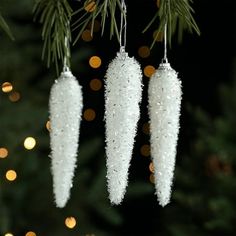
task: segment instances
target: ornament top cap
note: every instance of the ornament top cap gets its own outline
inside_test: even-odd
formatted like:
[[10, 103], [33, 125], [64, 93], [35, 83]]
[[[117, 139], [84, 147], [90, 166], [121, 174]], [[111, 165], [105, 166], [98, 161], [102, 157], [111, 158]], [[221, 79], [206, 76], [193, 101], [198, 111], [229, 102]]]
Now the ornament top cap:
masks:
[[73, 77], [73, 76], [70, 70], [64, 70], [66, 71], [62, 71], [61, 74], [62, 77]]
[[128, 57], [128, 53], [125, 51], [125, 47], [123, 46], [122, 46], [121, 45], [120, 50], [117, 54], [117, 56], [121, 56], [123, 60], [127, 58], [125, 57]]
[[170, 63], [162, 61], [161, 64], [160, 64], [158, 69], [165, 70], [172, 70], [171, 65], [170, 67]]

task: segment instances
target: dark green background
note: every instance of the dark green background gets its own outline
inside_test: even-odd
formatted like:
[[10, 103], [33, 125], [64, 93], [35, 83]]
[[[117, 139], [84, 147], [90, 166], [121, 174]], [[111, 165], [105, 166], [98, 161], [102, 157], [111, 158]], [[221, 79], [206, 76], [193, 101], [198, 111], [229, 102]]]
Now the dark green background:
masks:
[[[8, 94], [0, 93], [0, 146], [9, 148], [9, 156], [5, 159], [0, 159], [0, 236], [10, 231], [15, 236], [22, 236], [31, 229], [39, 236], [71, 236], [91, 234], [98, 236], [137, 236], [236, 236], [236, 202], [236, 178], [235, 174], [236, 160], [236, 137], [235, 133], [236, 121], [236, 58], [235, 45], [236, 9], [234, 0], [220, 1], [195, 1], [194, 6], [196, 19], [202, 32], [201, 36], [185, 34], [182, 44], [173, 43], [169, 56], [169, 60], [183, 82], [183, 97], [180, 134], [174, 184], [171, 204], [163, 208], [159, 207], [154, 192], [154, 185], [149, 182], [149, 169], [150, 157], [143, 157], [140, 153], [140, 146], [149, 143], [149, 136], [142, 132], [142, 125], [148, 121], [147, 112], [147, 92], [148, 78], [143, 78], [144, 88], [141, 118], [130, 170], [129, 184], [122, 206], [111, 206], [108, 199], [105, 175], [106, 175], [104, 149], [104, 104], [103, 89], [97, 92], [92, 91], [89, 86], [90, 79], [97, 78], [103, 80], [107, 65], [120, 48], [115, 39], [110, 41], [107, 33], [101, 38], [99, 33], [95, 33], [93, 41], [89, 43], [79, 41], [72, 49], [72, 71], [83, 87], [84, 97], [84, 109], [93, 108], [96, 112], [96, 118], [93, 122], [82, 121], [78, 161], [71, 198], [64, 209], [57, 209], [53, 202], [52, 185], [49, 154], [49, 134], [45, 127], [48, 116], [48, 95], [56, 75], [54, 68], [47, 69], [45, 63], [41, 61], [41, 52], [42, 46], [40, 25], [32, 22], [32, 9], [35, 1], [25, 0], [18, 1], [8, 0], [1, 0], [0, 5], [1, 12], [9, 24], [16, 39], [13, 43], [2, 31], [0, 35], [0, 82], [10, 81], [21, 96], [20, 101], [13, 103], [9, 101]], [[154, 13], [156, 5], [154, 0], [144, 0], [134, 1], [128, 0], [128, 27], [127, 46], [130, 56], [135, 56], [140, 62], [143, 69], [148, 63], [157, 67], [162, 57], [162, 45], [157, 43], [148, 59], [139, 58], [137, 51], [141, 45], [151, 45], [154, 26], [145, 34], [140, 33]], [[38, 142], [36, 148], [30, 151], [24, 150], [23, 143], [26, 136], [34, 136]], [[89, 67], [88, 60], [93, 54], [102, 57], [102, 66], [96, 70]], [[67, 216], [74, 216], [77, 220], [77, 226], [72, 230], [65, 228], [64, 221]], [[10, 182], [5, 179], [5, 174], [8, 169], [15, 169], [18, 175], [16, 181]], [[79, 2], [75, 1], [71, 4], [75, 7], [79, 6]]]

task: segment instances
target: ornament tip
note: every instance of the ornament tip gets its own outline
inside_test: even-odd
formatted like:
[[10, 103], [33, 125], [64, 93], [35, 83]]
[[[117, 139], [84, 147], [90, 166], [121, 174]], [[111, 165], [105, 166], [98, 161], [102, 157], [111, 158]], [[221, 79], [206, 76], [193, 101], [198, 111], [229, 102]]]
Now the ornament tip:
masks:
[[166, 206], [170, 203], [169, 199], [168, 201], [159, 201], [159, 205], [164, 208]]
[[122, 201], [122, 199], [118, 198], [114, 199], [116, 198], [110, 198], [110, 201], [111, 205], [120, 205]]
[[64, 208], [67, 202], [67, 200], [63, 200], [65, 199], [61, 200], [57, 200], [55, 201], [57, 209], [58, 208]]

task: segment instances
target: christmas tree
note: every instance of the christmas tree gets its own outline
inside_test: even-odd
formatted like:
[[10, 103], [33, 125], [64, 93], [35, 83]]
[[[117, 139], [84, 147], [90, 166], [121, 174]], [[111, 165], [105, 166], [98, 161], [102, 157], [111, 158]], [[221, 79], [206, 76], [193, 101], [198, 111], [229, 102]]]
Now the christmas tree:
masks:
[[[48, 108], [48, 101], [50, 88], [57, 76], [56, 69], [52, 66], [47, 70], [47, 61], [41, 61], [42, 48], [41, 33], [41, 24], [32, 21], [34, 2], [27, 0], [22, 0], [12, 5], [7, 1], [1, 1], [1, 10], [0, 25], [2, 30], [0, 36], [0, 60], [1, 82], [0, 105], [2, 113], [0, 119], [0, 234], [6, 236], [17, 235], [36, 236], [44, 235], [48, 236], [55, 235], [61, 236], [70, 235], [104, 236], [109, 235], [126, 236], [141, 235], [149, 236], [164, 235], [182, 236], [189, 235], [235, 235], [235, 206], [234, 202], [235, 168], [235, 141], [233, 129], [235, 121], [234, 109], [236, 105], [235, 47], [235, 6], [234, 1], [230, 1], [227, 10], [220, 19], [232, 29], [232, 34], [216, 37], [222, 33], [215, 19], [219, 19], [218, 13], [221, 7], [212, 1], [194, 1], [195, 16], [202, 33], [201, 37], [184, 34], [182, 44], [178, 44], [174, 35], [169, 56], [174, 68], [178, 69], [183, 85], [183, 98], [180, 135], [172, 197], [171, 203], [164, 208], [158, 206], [153, 183], [153, 167], [150, 157], [148, 116], [147, 105], [147, 87], [150, 77], [162, 56], [162, 36], [154, 32], [158, 25], [152, 25], [143, 35], [142, 30], [152, 18], [149, 13], [155, 14], [156, 1], [127, 1], [128, 12], [127, 47], [130, 54], [135, 56], [140, 62], [144, 75], [143, 81], [144, 87], [141, 109], [141, 118], [138, 125], [137, 136], [130, 168], [129, 183], [123, 203], [118, 206], [111, 205], [108, 199], [106, 176], [106, 164], [104, 136], [104, 75], [108, 64], [115, 54], [119, 46], [115, 37], [109, 39], [110, 32], [104, 31], [103, 37], [100, 36], [102, 29], [98, 18], [94, 21], [92, 37], [90, 33], [92, 27], [90, 21], [81, 32], [81, 37], [71, 49], [71, 68], [83, 87], [84, 99], [84, 106], [77, 166], [70, 199], [64, 209], [55, 208], [52, 186], [49, 137], [50, 127]], [[71, 9], [78, 9], [78, 1], [71, 1]], [[72, 31], [72, 39], [78, 35], [78, 31]], [[153, 39], [159, 42], [150, 49]], [[109, 20], [104, 27], [109, 27]], [[211, 42], [216, 41], [220, 47]], [[213, 12], [210, 18], [209, 9]], [[217, 59], [214, 52], [218, 53]]]

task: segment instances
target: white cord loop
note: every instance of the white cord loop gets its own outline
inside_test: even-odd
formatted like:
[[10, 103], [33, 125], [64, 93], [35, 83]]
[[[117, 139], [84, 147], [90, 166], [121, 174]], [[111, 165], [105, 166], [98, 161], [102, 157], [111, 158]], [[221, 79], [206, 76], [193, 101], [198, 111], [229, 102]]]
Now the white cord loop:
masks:
[[[120, 51], [123, 51], [125, 49], [126, 45], [127, 29], [127, 20], [126, 18], [127, 8], [124, 0], [122, 0], [121, 5], [121, 21], [119, 37], [120, 47]], [[123, 37], [123, 43], [122, 40], [122, 35]]]
[[163, 63], [168, 63], [167, 54], [167, 22], [164, 27], [164, 54]]
[[[66, 53], [64, 57], [63, 70], [63, 72], [67, 72], [70, 71], [69, 67], [70, 65], [69, 61], [70, 55], [70, 47], [68, 38], [69, 36], [69, 28], [68, 29], [67, 31], [67, 35], [65, 37], [65, 43]], [[70, 23], [68, 22], [68, 27], [71, 27], [70, 26]]]

